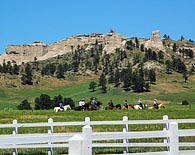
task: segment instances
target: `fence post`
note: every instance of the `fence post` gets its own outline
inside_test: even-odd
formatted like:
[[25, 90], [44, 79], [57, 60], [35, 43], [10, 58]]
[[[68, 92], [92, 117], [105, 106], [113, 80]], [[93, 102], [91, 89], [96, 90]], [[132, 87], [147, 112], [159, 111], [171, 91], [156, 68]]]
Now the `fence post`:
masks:
[[[169, 129], [168, 116], [169, 115], [164, 115], [163, 118], [164, 123], [163, 127], [163, 131], [168, 131]], [[164, 137], [164, 143], [167, 143], [165, 144], [169, 143], [169, 137]], [[170, 150], [169, 146], [165, 146], [165, 149], [164, 147], [165, 151], [169, 151]]]
[[90, 125], [85, 125], [82, 129], [83, 144], [82, 155], [92, 155], [92, 129]]
[[[14, 126], [12, 134], [14, 135], [18, 134], [17, 120], [13, 120], [13, 124]], [[13, 151], [13, 155], [18, 155], [18, 151], [17, 148], [14, 148]], [[14, 143], [13, 145], [15, 145]]]
[[170, 154], [173, 155], [178, 155], [179, 153], [179, 145], [178, 130], [178, 123], [176, 122], [171, 122], [170, 125], [170, 130], [169, 128], [170, 134]]
[[69, 146], [68, 150], [69, 148], [68, 153], [70, 155], [84, 155], [82, 154], [83, 144], [83, 137], [80, 135], [75, 135], [69, 139]]
[[[48, 126], [48, 134], [52, 134], [53, 132], [53, 119], [51, 118], [48, 119], [48, 124], [50, 124], [50, 126]], [[51, 146], [48, 150], [48, 155], [52, 155], [53, 153], [53, 149]], [[48, 142], [49, 145], [53, 144], [51, 143], [53, 142]]]
[[89, 125], [90, 127], [90, 118], [89, 117], [85, 117], [85, 125]]
[[[128, 123], [127, 125], [128, 118], [129, 117], [125, 116], [123, 118], [124, 125], [123, 123], [123, 133], [128, 132]], [[123, 152], [125, 153], [129, 153], [128, 147], [125, 147]], [[128, 139], [123, 139], [123, 143], [125, 144], [128, 143]]]

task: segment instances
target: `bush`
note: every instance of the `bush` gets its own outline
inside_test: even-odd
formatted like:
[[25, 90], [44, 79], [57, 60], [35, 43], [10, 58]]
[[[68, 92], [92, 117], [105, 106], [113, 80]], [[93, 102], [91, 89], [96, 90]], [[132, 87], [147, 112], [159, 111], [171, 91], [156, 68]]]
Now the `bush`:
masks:
[[189, 102], [187, 100], [183, 100], [185, 101], [182, 101], [182, 105], [189, 105]]
[[29, 102], [27, 101], [29, 100], [24, 99], [26, 100], [23, 100], [21, 104], [17, 106], [17, 109], [20, 110], [32, 110], [32, 109]]

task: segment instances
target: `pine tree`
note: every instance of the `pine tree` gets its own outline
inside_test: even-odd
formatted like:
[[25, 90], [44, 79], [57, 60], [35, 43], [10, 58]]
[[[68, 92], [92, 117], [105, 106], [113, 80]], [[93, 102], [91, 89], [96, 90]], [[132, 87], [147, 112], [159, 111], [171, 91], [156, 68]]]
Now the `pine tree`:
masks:
[[172, 47], [173, 51], [176, 52], [177, 50], [177, 46], [175, 42]]
[[101, 87], [102, 93], [106, 93], [107, 91], [106, 82], [107, 84], [106, 78], [104, 74], [101, 74], [100, 78], [99, 79], [99, 84]]
[[96, 82], [92, 81], [93, 82], [90, 82], [89, 87], [90, 91], [91, 89], [93, 93], [94, 92], [96, 87]]
[[114, 82], [115, 86], [119, 84], [120, 80], [120, 73], [118, 69], [118, 67], [115, 72], [114, 78]]
[[30, 64], [27, 63], [25, 67], [24, 73], [22, 74], [21, 81], [22, 79], [22, 84], [23, 84], [26, 85], [24, 84], [32, 85], [33, 84], [32, 79], [33, 74], [32, 76], [32, 70]]
[[139, 41], [137, 37], [135, 39], [136, 48], [139, 48]]
[[156, 74], [154, 69], [150, 69], [149, 72], [149, 78], [148, 78], [150, 82], [151, 83], [155, 83], [156, 81]]
[[17, 109], [20, 110], [32, 110], [32, 106], [31, 108], [29, 101], [28, 103], [28, 100], [24, 99], [26, 100], [23, 100], [21, 104], [17, 106]]
[[56, 74], [57, 78], [60, 78], [58, 79], [63, 78], [64, 78], [64, 66], [61, 64], [59, 64], [57, 68]]

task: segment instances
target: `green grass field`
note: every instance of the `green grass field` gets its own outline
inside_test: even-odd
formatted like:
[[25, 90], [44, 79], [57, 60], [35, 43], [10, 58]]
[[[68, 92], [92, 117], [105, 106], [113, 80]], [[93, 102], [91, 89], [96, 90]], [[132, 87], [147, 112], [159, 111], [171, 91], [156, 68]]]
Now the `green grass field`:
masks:
[[88, 88], [91, 81], [88, 81], [83, 83], [75, 83], [71, 85], [64, 86], [60, 86], [56, 88], [45, 89], [41, 89], [35, 86], [24, 88], [19, 90], [15, 88], [9, 89], [4, 90], [0, 89], [0, 109], [2, 110], [8, 108], [16, 109], [16, 106], [21, 103], [25, 98], [30, 102], [32, 107], [34, 106], [34, 102], [35, 98], [40, 96], [42, 94], [48, 94], [52, 98], [55, 96], [61, 95], [64, 97], [71, 97], [77, 106], [80, 99], [84, 99], [87, 101], [94, 96], [106, 106], [109, 100], [112, 99], [115, 105], [119, 103], [122, 104], [126, 98], [129, 104], [137, 104], [137, 100], [142, 97], [143, 102], [149, 105], [152, 105], [153, 99], [156, 98], [158, 99], [159, 103], [165, 103], [167, 108], [175, 108], [177, 109], [183, 100], [187, 100], [191, 104], [193, 109], [195, 106], [195, 94], [194, 96], [195, 89], [193, 85], [189, 87], [190, 83], [184, 85], [180, 83], [176, 83], [174, 88], [174, 83], [170, 82], [164, 86], [159, 85], [151, 85], [151, 91], [146, 93], [135, 93], [130, 91], [126, 92], [120, 88], [115, 88], [115, 89], [108, 87], [108, 93], [101, 93], [101, 89], [97, 87], [95, 92], [91, 92]]
[[[179, 105], [181, 106], [176, 110], [172, 108], [168, 108], [157, 110], [151, 110], [147, 109], [143, 110], [126, 110], [106, 111], [102, 109], [98, 111], [76, 111], [72, 110], [64, 112], [59, 112], [57, 113], [52, 110], [43, 110], [29, 111], [25, 110], [23, 111], [7, 109], [1, 110], [0, 117], [0, 124], [11, 124], [14, 119], [17, 119], [18, 123], [47, 122], [49, 118], [52, 118], [54, 122], [63, 122], [80, 121], [84, 121], [86, 117], [90, 117], [91, 121], [119, 120], [122, 120], [123, 116], [128, 116], [128, 120], [146, 120], [151, 121], [149, 120], [157, 119], [162, 120], [163, 115], [168, 115], [170, 119], [189, 118], [194, 118], [195, 109], [188, 109], [188, 107], [183, 106]], [[154, 124], [152, 125], [129, 125], [129, 131], [162, 130], [162, 125]], [[115, 131], [122, 131], [122, 125], [98, 125], [96, 126], [92, 126], [93, 131], [111, 132]], [[21, 134], [36, 133], [47, 133], [47, 127], [37, 127], [35, 128], [18, 128], [18, 132]], [[65, 127], [54, 127], [54, 133], [63, 132], [81, 132], [83, 126], [73, 126]], [[120, 154], [123, 148], [106, 148], [102, 149], [94, 148], [93, 150], [93, 154], [110, 153], [119, 152]], [[21, 154], [27, 155], [28, 154], [41, 154], [46, 155], [48, 150], [42, 149], [23, 149], [25, 150], [20, 150]], [[179, 127], [181, 129], [193, 129], [195, 124], [191, 124], [180, 124]], [[5, 129], [0, 129], [0, 134], [12, 134], [12, 130], [10, 127]], [[63, 148], [55, 149], [55, 154], [66, 154], [68, 150]], [[131, 148], [130, 150], [134, 152], [144, 151], [148, 151], [149, 148]], [[11, 155], [11, 150], [0, 150], [0, 154], [4, 154]], [[144, 141], [149, 142], [153, 142], [153, 139], [142, 139], [142, 143]], [[195, 141], [194, 137], [188, 137], [187, 141]], [[150, 148], [151, 151], [159, 150], [156, 148]], [[135, 139], [131, 142], [137, 142]], [[182, 116], [178, 114], [182, 114]]]

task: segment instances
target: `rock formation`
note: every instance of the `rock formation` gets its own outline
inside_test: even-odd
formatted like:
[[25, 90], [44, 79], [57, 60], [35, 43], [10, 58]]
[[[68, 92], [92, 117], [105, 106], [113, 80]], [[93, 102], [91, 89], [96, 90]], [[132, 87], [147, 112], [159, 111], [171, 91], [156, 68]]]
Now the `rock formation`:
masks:
[[151, 39], [147, 41], [146, 40], [145, 47], [146, 48], [152, 48], [153, 49], [154, 48], [155, 49], [164, 51], [165, 50], [161, 39], [160, 36], [160, 31], [158, 30], [154, 31], [153, 30], [151, 37]]
[[127, 38], [124, 37], [117, 33], [113, 32], [112, 32], [105, 35], [100, 33], [96, 33], [88, 35], [81, 35], [75, 36], [62, 40], [58, 42], [54, 42], [53, 44], [49, 45], [47, 45], [41, 42], [35, 42], [31, 44], [27, 45], [9, 45], [7, 46], [5, 54], [1, 55], [0, 58], [0, 64], [2, 64], [4, 60], [5, 62], [10, 61], [14, 61], [18, 64], [20, 64], [23, 62], [35, 61], [34, 60], [36, 56], [37, 61], [38, 60], [45, 60], [52, 57], [57, 57], [55, 56], [61, 55], [74, 51], [78, 46], [82, 47], [86, 50], [87, 50], [91, 49], [98, 41], [98, 44], [102, 44], [103, 46], [103, 50], [109, 53], [115, 52], [116, 48], [124, 48], [124, 43]]
[[22, 62], [26, 62], [33, 61], [39, 57], [43, 56], [44, 55], [48, 52], [48, 46], [45, 44], [41, 42], [34, 42], [34, 43], [26, 45], [8, 45], [6, 49], [6, 52], [0, 56], [0, 64], [2, 64], [5, 60], [5, 62], [9, 61], [13, 62], [13, 61], [17, 63], [17, 64], [21, 64]]

